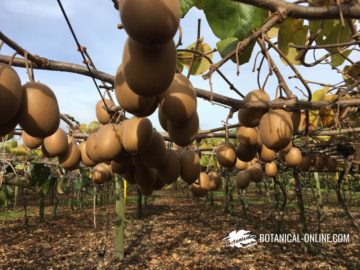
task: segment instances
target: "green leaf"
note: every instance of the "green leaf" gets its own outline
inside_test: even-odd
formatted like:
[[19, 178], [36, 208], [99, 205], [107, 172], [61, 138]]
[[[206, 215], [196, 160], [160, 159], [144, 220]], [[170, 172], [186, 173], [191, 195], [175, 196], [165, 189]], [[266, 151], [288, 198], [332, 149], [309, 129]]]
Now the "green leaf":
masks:
[[[236, 49], [239, 41], [236, 37], [230, 37], [225, 39], [218, 42], [217, 43], [217, 48], [221, 56], [224, 57]], [[240, 54], [239, 55], [239, 63], [240, 65], [246, 63], [250, 60], [254, 46], [255, 46], [255, 42], [253, 42]], [[235, 63], [236, 63], [236, 56], [230, 59]]]
[[229, 37], [235, 37], [241, 40], [251, 35], [253, 29], [258, 28], [262, 25], [268, 14], [268, 12], [260, 8], [245, 4], [238, 3], [228, 0], [206, 0], [204, 3], [204, 11], [208, 22], [212, 30], [217, 37], [221, 39], [225, 39]]
[[280, 50], [285, 54], [292, 64], [299, 65], [300, 63], [296, 58], [298, 55], [298, 50], [289, 46], [292, 45], [305, 45], [306, 39], [307, 37], [308, 27], [304, 25], [304, 21], [298, 19], [288, 18], [282, 22], [279, 29], [278, 40], [278, 45]]
[[87, 133], [89, 133], [89, 134], [96, 131], [97, 130], [101, 127], [101, 123], [98, 122], [98, 121], [94, 121], [90, 123], [87, 128]]
[[190, 9], [196, 5], [197, 0], [180, 0], [181, 15], [182, 19], [187, 13]]
[[345, 50], [347, 51], [343, 51], [342, 54], [346, 56], [344, 57], [340, 54], [339, 53], [331, 55], [331, 62], [333, 66], [337, 67], [343, 64], [346, 59], [345, 57], [347, 57], [351, 54], [352, 50]]
[[356, 81], [360, 79], [360, 61], [355, 63], [351, 66], [345, 66], [344, 70], [343, 70], [345, 74], [346, 74], [349, 76], [343, 75], [344, 81], [345, 79], [346, 84], [350, 86], [354, 84], [355, 82]]

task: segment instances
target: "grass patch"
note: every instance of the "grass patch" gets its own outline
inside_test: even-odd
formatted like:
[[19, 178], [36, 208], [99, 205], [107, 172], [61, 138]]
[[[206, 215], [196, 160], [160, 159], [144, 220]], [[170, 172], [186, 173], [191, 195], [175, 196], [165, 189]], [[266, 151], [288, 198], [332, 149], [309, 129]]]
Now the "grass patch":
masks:
[[15, 210], [7, 210], [4, 212], [0, 211], [0, 221], [9, 221], [17, 219], [23, 216], [23, 211]]

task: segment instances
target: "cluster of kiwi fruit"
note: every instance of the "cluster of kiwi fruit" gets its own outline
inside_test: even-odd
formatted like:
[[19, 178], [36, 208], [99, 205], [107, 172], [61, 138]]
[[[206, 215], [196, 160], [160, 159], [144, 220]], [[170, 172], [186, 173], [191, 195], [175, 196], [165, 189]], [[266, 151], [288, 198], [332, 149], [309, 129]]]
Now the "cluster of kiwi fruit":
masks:
[[190, 189], [194, 197], [202, 197], [206, 196], [209, 191], [215, 191], [217, 190], [221, 187], [222, 183], [222, 179], [221, 175], [217, 172], [213, 171], [209, 172], [210, 173], [201, 172], [197, 181], [191, 184]]
[[28, 82], [22, 86], [19, 76], [13, 68], [4, 64], [0, 64], [0, 110], [1, 114], [0, 125], [0, 137], [12, 132], [19, 123], [23, 130], [22, 137], [25, 146], [31, 149], [35, 149], [41, 146], [45, 156], [53, 158], [58, 157], [60, 165], [64, 168], [70, 170], [76, 168], [80, 161], [80, 152], [74, 144], [69, 141], [65, 132], [59, 127], [60, 123], [60, 115], [59, 106], [55, 94], [47, 85], [36, 82]]
[[195, 151], [189, 150], [171, 149], [166, 147], [165, 141], [160, 133], [153, 129], [152, 123], [148, 118], [135, 116], [122, 121], [118, 124], [114, 123], [110, 123], [103, 125], [88, 136], [87, 140], [80, 144], [81, 161], [85, 166], [94, 167], [92, 176], [95, 183], [101, 184], [111, 180], [114, 173], [122, 176], [131, 184], [137, 184], [143, 194], [149, 195], [155, 190], [162, 189], [165, 185], [176, 181], [180, 175], [187, 183], [191, 184], [198, 178], [200, 171], [200, 162], [199, 157]]
[[[297, 130], [300, 123], [301, 115], [301, 111], [286, 111], [282, 109], [252, 108], [241, 108], [238, 113], [240, 125], [236, 131], [237, 144], [236, 147], [228, 142], [222, 143], [217, 149], [217, 158], [220, 165], [230, 169], [234, 167], [241, 171], [237, 178], [237, 186], [240, 188], [246, 188], [251, 180], [256, 182], [262, 180], [263, 172], [260, 162], [266, 162], [265, 169], [266, 176], [275, 176], [277, 172], [277, 166], [274, 161], [278, 156], [285, 165], [290, 167], [299, 166], [302, 160], [302, 155], [300, 149], [292, 146], [292, 139], [293, 133]], [[264, 90], [259, 89], [249, 92], [244, 99], [245, 102], [254, 102], [268, 104], [270, 98]]]
[[327, 169], [328, 172], [336, 172], [338, 166], [337, 161], [335, 158], [321, 154], [312, 154], [308, 153], [310, 154], [304, 154], [302, 160], [302, 161], [299, 166], [302, 171], [310, 171], [308, 170], [313, 169], [316, 171], [322, 171], [326, 169]]
[[123, 26], [129, 37], [124, 47], [122, 63], [117, 70], [114, 83], [116, 97], [121, 107], [127, 112], [139, 117], [145, 117], [151, 115], [158, 107], [159, 115], [159, 120], [163, 129], [167, 131], [172, 141], [180, 146], [187, 146], [194, 141], [199, 129], [199, 118], [196, 111], [197, 107], [196, 95], [193, 87], [189, 79], [176, 71], [176, 64], [177, 54], [173, 38], [179, 26], [180, 18], [180, 6], [178, 0], [156, 0], [152, 1], [134, 0], [119, 0], [119, 7], [120, 15]]

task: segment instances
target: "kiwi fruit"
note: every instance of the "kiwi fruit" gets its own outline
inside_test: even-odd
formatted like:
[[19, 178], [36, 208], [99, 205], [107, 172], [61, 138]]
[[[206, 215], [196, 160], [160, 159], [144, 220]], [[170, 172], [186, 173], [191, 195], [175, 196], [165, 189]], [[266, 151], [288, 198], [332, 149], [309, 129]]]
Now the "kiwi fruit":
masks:
[[127, 183], [131, 184], [132, 185], [136, 185], [135, 176], [134, 178], [134, 174], [133, 172], [131, 173], [127, 173], [123, 175], [124, 180], [128, 182]]
[[50, 156], [47, 152], [43, 144], [41, 146], [41, 152], [43, 157], [50, 158]]
[[120, 161], [118, 160], [113, 160], [111, 163], [111, 168], [112, 172], [120, 175], [124, 175], [135, 172], [134, 171], [134, 166], [131, 160], [131, 159], [129, 160]]
[[238, 158], [237, 159], [235, 164], [235, 168], [239, 170], [243, 170], [247, 169], [248, 165], [248, 163], [243, 161]]
[[57, 156], [64, 155], [67, 153], [68, 149], [68, 140], [67, 136], [65, 132], [62, 128], [59, 128], [55, 133], [48, 137], [44, 138], [43, 143], [47, 153], [48, 153], [49, 157], [53, 157]]
[[260, 182], [262, 180], [263, 176], [263, 172], [262, 168], [260, 164], [256, 163], [257, 164], [252, 165], [248, 168], [249, 174], [250, 172], [251, 180], [254, 182]]
[[6, 124], [12, 120], [16, 115], [21, 105], [23, 92], [21, 88], [21, 82], [19, 77], [15, 70], [11, 66], [1, 63], [0, 64], [0, 116], [1, 114], [0, 122], [0, 126]]
[[166, 153], [167, 158], [165, 164], [161, 167], [158, 170], [158, 174], [161, 179], [166, 183], [168, 184], [172, 183], [176, 181], [180, 174], [180, 159], [179, 154], [175, 151], [171, 149], [167, 149], [167, 155]]
[[95, 132], [89, 135], [86, 142], [86, 146], [85, 151], [86, 149], [86, 154], [87, 154], [89, 158], [95, 162], [100, 162], [101, 159], [99, 157], [96, 151], [94, 146], [95, 144], [95, 140], [97, 133]]
[[286, 153], [290, 151], [293, 146], [293, 144], [291, 140], [288, 145], [284, 148], [281, 150], [281, 151]]
[[294, 111], [289, 111], [288, 114], [289, 114], [293, 124], [293, 131], [294, 133], [298, 131], [301, 119], [301, 112], [300, 110], [296, 110]]
[[270, 162], [274, 160], [277, 156], [277, 153], [273, 150], [270, 149], [265, 146], [267, 145], [262, 145], [259, 155], [261, 160], [265, 161], [266, 162]]
[[197, 182], [191, 184], [190, 189], [194, 197], [205, 197], [207, 195], [208, 191], [207, 189], [201, 187], [199, 183]]
[[153, 192], [153, 187], [148, 187], [138, 186], [141, 193], [145, 196], [150, 196]]
[[148, 46], [156, 46], [165, 44], [173, 38], [179, 26], [180, 20], [180, 8], [179, 1], [175, 0], [154, 0], [150, 1], [144, 0], [121, 0], [119, 3], [119, 10], [122, 23], [128, 35], [141, 44]]
[[60, 113], [58, 103], [55, 95], [49, 87], [41, 83], [29, 82], [22, 86], [22, 101], [19, 113], [19, 122], [24, 131], [33, 137], [44, 138], [49, 136], [56, 132], [60, 123]]
[[103, 163], [99, 163], [101, 164], [96, 165], [92, 171], [92, 179], [95, 184], [99, 184], [100, 185], [105, 183], [111, 179], [111, 175], [107, 164]]
[[300, 165], [300, 164], [302, 160], [302, 154], [299, 148], [295, 147], [292, 147], [289, 152], [285, 154], [285, 160], [286, 166], [293, 167]]
[[278, 151], [286, 147], [290, 142], [292, 138], [293, 130], [292, 120], [289, 115], [286, 111], [279, 109], [275, 109], [277, 110], [272, 110], [262, 116], [260, 122], [259, 126], [259, 130], [262, 142], [270, 149], [275, 150], [273, 151]]
[[226, 168], [231, 168], [235, 165], [237, 158], [236, 152], [234, 147], [231, 143], [225, 142], [219, 145], [216, 150], [216, 156], [218, 161], [220, 165]]
[[326, 162], [323, 156], [321, 155], [317, 155], [316, 157], [315, 155], [314, 162], [314, 166], [317, 171], [322, 171], [326, 165]]
[[72, 170], [76, 169], [79, 165], [81, 160], [81, 154], [79, 149], [77, 145], [71, 144], [69, 144], [67, 153], [60, 156], [58, 158], [60, 166], [68, 170]]
[[115, 105], [114, 102], [109, 99], [104, 99], [105, 101], [105, 103], [104, 102], [103, 100], [98, 101], [98, 102], [96, 105], [96, 116], [99, 122], [104, 125], [109, 123], [111, 119], [111, 115], [107, 112], [105, 105], [103, 105], [106, 104], [109, 109], [113, 106]]
[[161, 126], [165, 131], [168, 131], [167, 122], [168, 121], [166, 117], [160, 108], [159, 106], [158, 111], [158, 119]]
[[24, 131], [22, 133], [22, 138], [24, 145], [30, 149], [35, 149], [41, 146], [43, 139], [34, 137], [28, 134]]
[[[267, 108], [241, 108], [238, 112], [238, 118], [241, 125], [248, 127], [254, 127], [258, 126], [261, 118], [268, 110]], [[268, 95], [264, 90], [260, 89], [256, 90], [254, 90], [250, 92], [245, 96], [243, 101], [247, 103], [248, 102], [260, 102], [266, 104], [270, 101], [270, 99]]]
[[336, 172], [337, 170], [337, 160], [331, 157], [327, 157], [326, 160], [326, 166], [329, 172]]
[[243, 170], [238, 173], [236, 179], [236, 185], [238, 189], [246, 189], [249, 185], [251, 181], [251, 176], [248, 170]]
[[167, 158], [167, 152], [165, 142], [163, 138], [159, 132], [155, 131], [154, 130], [151, 141], [149, 145], [145, 151], [139, 154], [140, 157], [142, 161], [146, 166], [155, 168], [159, 168], [163, 166], [166, 162]]
[[5, 136], [13, 132], [17, 125], [19, 119], [17, 115], [14, 118], [7, 123], [3, 124], [0, 124], [0, 136]]
[[153, 190], [157, 191], [162, 189], [166, 184], [161, 178], [157, 175], [154, 183], [152, 189], [153, 187]]
[[204, 172], [201, 172], [199, 178], [199, 185], [201, 189], [210, 190], [210, 180], [208, 174]]
[[156, 110], [158, 103], [157, 97], [145, 97], [137, 94], [130, 88], [126, 82], [123, 72], [122, 66], [120, 66], [117, 71], [115, 78], [114, 85], [115, 89], [115, 93], [117, 100], [122, 108], [127, 112], [136, 116], [143, 117], [149, 116]]
[[151, 123], [149, 119], [145, 118], [137, 117], [133, 117], [125, 122], [123, 127], [122, 142], [124, 147], [127, 152], [132, 153], [138, 153], [146, 151], [150, 144], [152, 139], [153, 133], [153, 128]]
[[258, 132], [256, 128], [251, 128], [243, 126], [240, 126], [236, 131], [236, 136], [239, 143], [242, 144], [253, 146], [256, 146], [258, 141]]
[[155, 183], [156, 177], [155, 169], [150, 168], [141, 163], [138, 159], [134, 159], [133, 162], [135, 168], [134, 173], [134, 177], [137, 185], [143, 189], [142, 191], [148, 190], [152, 192], [152, 188], [154, 183]]
[[80, 143], [79, 148], [81, 156], [81, 161], [84, 165], [88, 167], [92, 167], [96, 165], [96, 162], [90, 159], [90, 158], [86, 152], [86, 146], [87, 142], [85, 141], [84, 141]]
[[196, 98], [196, 94], [192, 85], [189, 79], [180, 73], [176, 74], [170, 86], [161, 96], [160, 105], [160, 109], [163, 113], [168, 121], [176, 123], [180, 123], [188, 121], [196, 112], [197, 104]]
[[244, 144], [239, 144], [236, 150], [237, 157], [242, 161], [247, 162], [251, 161], [256, 155], [257, 151], [257, 147]]
[[299, 166], [302, 171], [308, 171], [312, 165], [313, 161], [311, 157], [307, 155], [303, 155], [302, 157], [301, 164], [300, 162]]
[[220, 174], [216, 172], [210, 172], [208, 173], [209, 183], [209, 190], [212, 191], [218, 190], [221, 187], [222, 179]]
[[123, 62], [124, 74], [127, 84], [136, 94], [147, 97], [157, 96], [163, 93], [171, 84], [175, 74], [176, 68], [176, 50], [174, 42], [172, 40], [161, 47], [148, 48], [136, 43], [133, 39], [129, 38], [125, 44], [123, 55]]
[[269, 162], [271, 163], [266, 163], [265, 166], [265, 172], [266, 176], [271, 177], [275, 177], [277, 174], [277, 166], [275, 162]]
[[106, 124], [101, 127], [97, 132], [94, 141], [94, 150], [98, 158], [102, 161], [110, 161], [118, 156], [122, 149], [122, 141], [121, 136], [122, 136], [121, 132], [122, 130], [119, 124]]
[[178, 145], [184, 147], [190, 144], [195, 140], [199, 130], [199, 118], [197, 113], [195, 113], [188, 121], [180, 124], [175, 123], [168, 121], [167, 126], [169, 135], [172, 141]]
[[201, 168], [200, 167], [200, 160], [199, 156], [195, 151], [191, 150], [185, 150], [181, 152], [180, 157], [180, 175], [183, 180], [189, 184], [191, 184], [196, 181], [196, 180], [199, 176]]

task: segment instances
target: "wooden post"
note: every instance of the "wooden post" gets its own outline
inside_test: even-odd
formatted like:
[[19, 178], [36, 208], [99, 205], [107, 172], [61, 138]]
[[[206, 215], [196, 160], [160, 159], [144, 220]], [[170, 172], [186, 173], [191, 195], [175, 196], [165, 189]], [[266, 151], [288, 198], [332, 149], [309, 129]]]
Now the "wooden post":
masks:
[[115, 186], [116, 194], [116, 219], [115, 223], [116, 237], [116, 254], [119, 260], [123, 260], [124, 258], [124, 232], [125, 214], [125, 210], [124, 189], [124, 184], [123, 179], [119, 178], [120, 177], [115, 177], [115, 182], [116, 188]]

